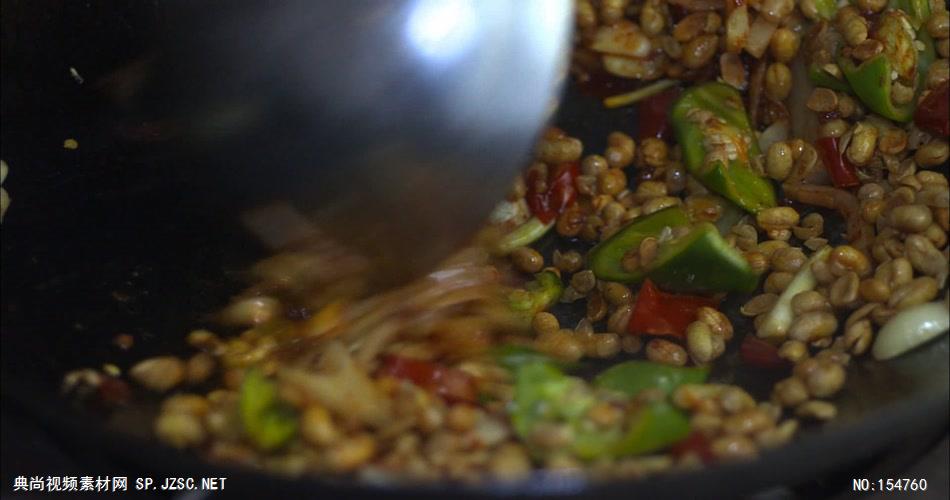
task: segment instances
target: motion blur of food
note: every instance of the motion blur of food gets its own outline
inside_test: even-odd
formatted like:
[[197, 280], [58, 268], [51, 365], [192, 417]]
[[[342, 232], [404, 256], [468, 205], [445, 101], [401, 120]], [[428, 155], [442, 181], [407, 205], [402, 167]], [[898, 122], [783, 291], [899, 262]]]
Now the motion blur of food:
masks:
[[[346, 473], [366, 482], [518, 480], [540, 470], [600, 478], [639, 477], [750, 459], [793, 440], [801, 429], [833, 419], [855, 357], [893, 358], [946, 333], [950, 326], [947, 292], [950, 201], [947, 176], [950, 19], [944, 2], [921, 0], [758, 0], [577, 0], [573, 84], [600, 96], [607, 107], [637, 106], [636, 123], [608, 134], [605, 150], [593, 150], [566, 130], [550, 127], [539, 141], [532, 161], [468, 247], [417, 283], [375, 294], [364, 261], [319, 238], [308, 238], [252, 266], [250, 286], [217, 314], [217, 322], [187, 336], [193, 355], [142, 359], [125, 375], [136, 385], [165, 395], [153, 425], [158, 440], [217, 461], [241, 464], [289, 475]], [[765, 395], [716, 378], [715, 366], [728, 358], [778, 381]], [[119, 402], [127, 389], [121, 376], [79, 371], [66, 377], [69, 387], [92, 384], [101, 398]]]

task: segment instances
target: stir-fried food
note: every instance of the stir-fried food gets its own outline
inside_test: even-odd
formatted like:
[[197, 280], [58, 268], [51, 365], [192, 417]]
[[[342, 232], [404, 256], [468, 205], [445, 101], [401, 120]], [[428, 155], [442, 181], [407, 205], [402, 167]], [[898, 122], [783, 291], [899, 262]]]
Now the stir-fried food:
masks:
[[[473, 245], [423, 279], [394, 291], [373, 294], [360, 260], [318, 240], [271, 257], [253, 267], [254, 284], [219, 314], [223, 325], [189, 334], [194, 356], [143, 359], [127, 375], [141, 386], [167, 395], [153, 428], [163, 442], [221, 460], [292, 474], [350, 473], [365, 481], [519, 479], [538, 469], [589, 473], [595, 477], [640, 476], [754, 457], [792, 439], [800, 428], [833, 418], [852, 358], [869, 355], [881, 360], [901, 355], [950, 329], [946, 292], [950, 214], [948, 182], [948, 14], [944, 2], [858, 0], [846, 5], [828, 0], [645, 0], [578, 0], [573, 74], [580, 87], [603, 81], [628, 92], [606, 97], [607, 107], [637, 105], [640, 122], [608, 135], [604, 151], [593, 151], [567, 131], [548, 129], [531, 163], [497, 207]], [[756, 394], [711, 376], [718, 359], [735, 354], [740, 364], [777, 380], [770, 394]], [[78, 373], [69, 383], [115, 384], [115, 376]]]

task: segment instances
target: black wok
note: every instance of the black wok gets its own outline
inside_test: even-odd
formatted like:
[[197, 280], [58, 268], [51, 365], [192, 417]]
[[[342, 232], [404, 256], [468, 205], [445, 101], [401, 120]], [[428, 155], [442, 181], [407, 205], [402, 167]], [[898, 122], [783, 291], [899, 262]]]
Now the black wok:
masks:
[[[14, 200], [2, 227], [2, 394], [4, 413], [16, 412], [55, 436], [73, 453], [101, 454], [138, 475], [228, 476], [226, 492], [236, 496], [256, 494], [384, 495], [409, 498], [455, 496], [534, 496], [545, 494], [585, 497], [736, 497], [778, 485], [794, 485], [885, 456], [908, 443], [946, 432], [948, 409], [948, 347], [947, 337], [886, 364], [860, 359], [851, 368], [848, 385], [838, 401], [841, 417], [826, 426], [806, 429], [796, 441], [753, 462], [646, 480], [587, 483], [579, 479], [540, 477], [512, 486], [394, 488], [361, 486], [346, 480], [313, 478], [289, 480], [245, 470], [208, 464], [197, 457], [161, 446], [148, 436], [147, 411], [155, 402], [141, 395], [129, 409], [110, 414], [72, 403], [58, 393], [62, 375], [71, 369], [114, 363], [124, 369], [140, 359], [160, 353], [183, 352], [185, 334], [241, 288], [241, 270], [266, 252], [237, 224], [236, 211], [264, 197], [263, 193], [228, 191], [220, 181], [226, 166], [184, 162], [154, 131], [116, 113], [98, 83], [111, 72], [141, 55], [166, 18], [161, 8], [150, 2], [111, 3], [2, 1], [2, 156], [12, 168], [5, 185]], [[593, 150], [600, 149], [608, 130], [632, 130], [633, 110], [603, 111], [596, 100], [569, 90], [557, 122]], [[769, 376], [726, 364], [715, 373], [720, 379], [734, 380], [761, 392], [771, 381]], [[130, 333], [137, 339], [132, 351], [123, 352], [111, 343], [114, 335]], [[4, 482], [14, 475], [31, 474], [4, 462]], [[79, 141], [76, 151], [62, 148], [66, 137]], [[79, 84], [69, 72], [75, 67], [85, 83]]]

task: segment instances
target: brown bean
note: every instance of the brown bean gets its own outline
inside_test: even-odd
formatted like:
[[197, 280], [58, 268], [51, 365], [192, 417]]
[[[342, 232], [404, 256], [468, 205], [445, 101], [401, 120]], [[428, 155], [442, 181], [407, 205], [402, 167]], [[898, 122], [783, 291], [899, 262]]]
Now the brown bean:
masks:
[[204, 382], [213, 374], [216, 367], [216, 362], [214, 357], [206, 353], [197, 353], [188, 360], [185, 368], [187, 381], [191, 384], [198, 384]]
[[770, 260], [771, 268], [777, 271], [781, 271], [795, 273], [800, 269], [807, 259], [801, 249], [793, 247], [789, 247], [776, 250], [772, 255]]
[[661, 167], [665, 165], [668, 155], [668, 147], [662, 140], [650, 137], [643, 140], [640, 148], [642, 159], [647, 166], [656, 167]]
[[774, 306], [778, 299], [778, 295], [769, 293], [766, 293], [755, 296], [740, 308], [740, 313], [745, 316], [752, 317], [765, 313], [771, 310]]
[[590, 321], [595, 322], [602, 320], [606, 316], [608, 308], [607, 303], [602, 294], [598, 293], [593, 293], [588, 300], [586, 308], [586, 316]]
[[544, 266], [544, 260], [540, 253], [529, 247], [519, 247], [512, 251], [511, 258], [516, 268], [523, 272], [530, 273], [538, 273]]
[[799, 37], [793, 30], [783, 27], [777, 29], [773, 34], [770, 43], [770, 51], [774, 59], [780, 62], [787, 63], [793, 59], [798, 52], [801, 41]]
[[813, 290], [800, 292], [792, 298], [791, 304], [793, 312], [796, 316], [815, 311], [831, 311], [831, 306], [826, 298], [820, 293]]
[[755, 436], [757, 444], [764, 448], [774, 448], [785, 444], [791, 440], [798, 428], [798, 422], [795, 420], [786, 420], [781, 424], [773, 428], [766, 429]]
[[927, 206], [923, 205], [912, 204], [895, 207], [891, 212], [890, 217], [891, 224], [900, 231], [907, 233], [916, 233], [924, 231], [933, 221], [931, 210]]
[[678, 366], [682, 366], [686, 364], [688, 357], [686, 350], [677, 344], [663, 339], [653, 339], [646, 344], [646, 356], [651, 361]]
[[776, 62], [769, 65], [766, 71], [765, 80], [765, 91], [768, 97], [777, 101], [783, 101], [789, 96], [792, 85], [792, 76], [791, 71], [787, 65], [781, 62]]
[[327, 446], [339, 440], [343, 435], [334, 423], [330, 414], [324, 407], [317, 405], [309, 405], [301, 415], [300, 426], [301, 436], [308, 442], [316, 446]]
[[861, 355], [865, 353], [870, 346], [873, 339], [873, 332], [870, 320], [864, 319], [855, 322], [846, 328], [844, 337], [844, 341], [850, 352], [856, 355]]
[[812, 342], [832, 335], [837, 328], [837, 320], [833, 314], [823, 311], [812, 311], [804, 314], [795, 318], [789, 329], [788, 334], [790, 338], [806, 342]]
[[560, 138], [542, 140], [538, 147], [537, 154], [538, 159], [549, 164], [555, 164], [576, 161], [580, 159], [583, 149], [583, 145], [580, 140], [572, 137], [562, 137]]
[[872, 125], [862, 122], [857, 124], [853, 130], [851, 141], [847, 149], [846, 154], [847, 158], [854, 164], [860, 166], [866, 165], [871, 159], [875, 151], [878, 134], [878, 129]]
[[586, 216], [582, 211], [579, 205], [572, 205], [566, 209], [558, 218], [556, 225], [556, 230], [561, 236], [570, 237], [575, 237], [580, 233], [584, 226], [586, 220]]
[[615, 195], [624, 190], [627, 185], [627, 178], [623, 171], [618, 168], [611, 168], [598, 176], [598, 188], [601, 193], [611, 195]]
[[788, 340], [783, 342], [778, 351], [779, 356], [792, 362], [796, 363], [808, 356], [808, 348], [803, 342], [796, 340]]
[[584, 354], [584, 348], [577, 336], [570, 330], [562, 330], [552, 332], [547, 332], [539, 335], [535, 342], [535, 346], [539, 351], [566, 361], [575, 361], [581, 358]]
[[199, 445], [205, 441], [207, 435], [199, 417], [188, 413], [163, 413], [155, 420], [154, 429], [156, 436], [162, 441], [177, 448], [185, 448]]
[[181, 383], [186, 377], [186, 367], [184, 362], [178, 358], [171, 356], [163, 356], [146, 359], [133, 366], [129, 371], [130, 377], [144, 387], [157, 392], [165, 392]]
[[688, 42], [684, 47], [683, 54], [681, 60], [682, 64], [687, 68], [692, 69], [697, 69], [709, 63], [715, 54], [718, 47], [719, 41], [717, 35], [701, 35]]
[[905, 249], [907, 258], [913, 267], [922, 274], [942, 280], [947, 276], [948, 270], [948, 263], [946, 258], [936, 247], [931, 240], [922, 235], [911, 235], [906, 238], [905, 243]]
[[572, 275], [570, 282], [573, 287], [581, 293], [586, 293], [592, 290], [596, 284], [596, 278], [592, 270], [583, 270]]
[[620, 283], [613, 282], [609, 282], [604, 285], [604, 296], [610, 305], [617, 306], [631, 303], [633, 299], [633, 295], [630, 289], [626, 286]]
[[925, 167], [935, 167], [944, 164], [950, 156], [950, 148], [945, 140], [935, 139], [920, 147], [915, 153], [914, 158], [918, 165]]
[[593, 154], [585, 156], [581, 164], [581, 168], [584, 175], [596, 177], [609, 168], [607, 162], [606, 158], [600, 155]]
[[808, 389], [804, 382], [799, 378], [795, 377], [789, 377], [776, 383], [772, 392], [772, 400], [785, 407], [794, 407], [806, 401], [809, 396]]
[[749, 251], [742, 254], [755, 274], [761, 275], [769, 270], [769, 260], [765, 255], [757, 251]]
[[828, 262], [831, 272], [836, 276], [840, 276], [849, 272], [853, 272], [861, 276], [866, 276], [871, 270], [871, 266], [870, 262], [863, 252], [849, 245], [841, 245], [832, 250], [828, 258]]
[[763, 290], [767, 293], [772, 293], [779, 294], [785, 290], [790, 282], [794, 279], [794, 274], [786, 272], [773, 272], [766, 278]]
[[880, 303], [884, 303], [889, 299], [891, 291], [889, 285], [882, 280], [875, 278], [869, 278], [862, 281], [859, 286], [859, 293], [862, 299], [867, 302]]
[[947, 10], [939, 10], [932, 14], [925, 24], [928, 34], [936, 39], [945, 39], [950, 37], [950, 17], [948, 14]]
[[838, 308], [851, 307], [856, 305], [859, 299], [859, 289], [860, 281], [856, 273], [852, 272], [848, 273], [838, 278], [832, 285], [829, 291], [829, 300], [833, 306]]
[[828, 113], [833, 111], [837, 108], [838, 102], [838, 96], [833, 90], [821, 87], [819, 87], [814, 89], [807, 100], [806, 105], [810, 110], [820, 113]]
[[572, 250], [566, 252], [562, 252], [559, 250], [555, 250], [552, 257], [553, 263], [556, 268], [562, 272], [571, 273], [575, 272], [583, 266], [583, 258], [579, 252]]
[[713, 334], [723, 338], [725, 340], [730, 340], [733, 335], [733, 326], [727, 317], [719, 311], [710, 307], [704, 306], [697, 309], [697, 320], [705, 323]]
[[632, 313], [633, 308], [631, 303], [627, 303], [616, 308], [612, 314], [608, 317], [607, 328], [609, 332], [620, 334], [626, 334], [630, 316]]
[[817, 420], [832, 420], [837, 414], [837, 407], [831, 403], [823, 401], [813, 400], [799, 405], [796, 409], [796, 415]]
[[804, 380], [810, 394], [815, 397], [825, 398], [833, 395], [839, 391], [844, 385], [846, 374], [844, 368], [839, 364], [829, 361], [820, 361], [817, 367], [808, 374]]
[[934, 299], [939, 291], [938, 283], [934, 278], [927, 276], [923, 276], [915, 279], [893, 290], [890, 298], [888, 302], [888, 306], [898, 310], [921, 304]]
[[560, 330], [560, 325], [556, 316], [548, 312], [543, 311], [535, 314], [532, 320], [532, 328], [535, 333], [539, 334], [554, 332]]
[[686, 333], [688, 350], [691, 357], [696, 364], [700, 365], [705, 364], [712, 360], [714, 351], [712, 333], [708, 325], [701, 321], [695, 321], [688, 326]]
[[799, 215], [792, 207], [775, 207], [762, 210], [756, 215], [756, 220], [759, 226], [766, 231], [774, 229], [788, 229], [799, 223]]
[[769, 177], [778, 181], [784, 181], [790, 173], [793, 165], [792, 153], [791, 149], [787, 143], [783, 141], [779, 141], [772, 144], [767, 151], [766, 162], [766, 172]]
[[731, 435], [718, 438], [711, 442], [710, 449], [714, 456], [724, 461], [745, 460], [757, 456], [757, 449], [754, 442], [750, 438], [739, 435]]

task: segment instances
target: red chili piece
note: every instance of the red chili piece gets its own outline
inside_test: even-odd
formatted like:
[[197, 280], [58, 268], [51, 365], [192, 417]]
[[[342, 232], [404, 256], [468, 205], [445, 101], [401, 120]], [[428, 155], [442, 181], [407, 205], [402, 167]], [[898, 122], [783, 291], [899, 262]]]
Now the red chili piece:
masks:
[[387, 356], [384, 360], [380, 373], [402, 379], [409, 380], [414, 384], [438, 395], [450, 402], [475, 402], [477, 398], [476, 390], [473, 378], [463, 371], [446, 367], [438, 363], [396, 356]]
[[669, 116], [673, 101], [679, 96], [680, 92], [679, 88], [672, 88], [648, 98], [639, 103], [637, 111], [638, 119], [638, 133], [640, 140], [647, 138], [658, 138], [662, 140], [668, 139], [672, 133]]
[[559, 165], [549, 173], [546, 185], [547, 189], [541, 193], [536, 190], [538, 183], [538, 172], [534, 170], [529, 171], [526, 181], [527, 185], [526, 201], [533, 215], [546, 224], [551, 222], [575, 201], [577, 195], [574, 181], [579, 174], [579, 165], [575, 162], [567, 162]]
[[131, 389], [127, 383], [117, 378], [109, 376], [103, 378], [100, 384], [97, 388], [97, 394], [101, 402], [108, 406], [113, 406], [127, 403], [131, 398]]
[[628, 331], [633, 334], [666, 335], [684, 337], [688, 325], [696, 320], [698, 308], [705, 306], [716, 308], [718, 304], [717, 300], [705, 297], [665, 293], [658, 289], [650, 280], [646, 280], [640, 290], [628, 326]]
[[931, 92], [919, 103], [915, 113], [914, 120], [918, 127], [938, 136], [942, 137], [946, 137], [950, 136], [950, 113], [948, 105], [948, 92], [950, 92], [950, 86], [943, 84], [940, 88]]
[[856, 173], [856, 169], [842, 153], [839, 148], [837, 141], [834, 137], [824, 137], [816, 140], [815, 145], [828, 172], [834, 185], [839, 188], [848, 188], [857, 186], [861, 184], [860, 180]]
[[777, 347], [750, 334], [746, 335], [740, 347], [740, 356], [743, 361], [748, 364], [755, 367], [765, 369], [776, 369], [787, 368], [791, 365], [789, 361], [779, 356]]
[[678, 458], [690, 453], [693, 453], [699, 456], [705, 464], [709, 464], [713, 462], [715, 458], [711, 450], [709, 440], [701, 433], [697, 432], [693, 432], [681, 441], [673, 445], [670, 450], [672, 455]]

